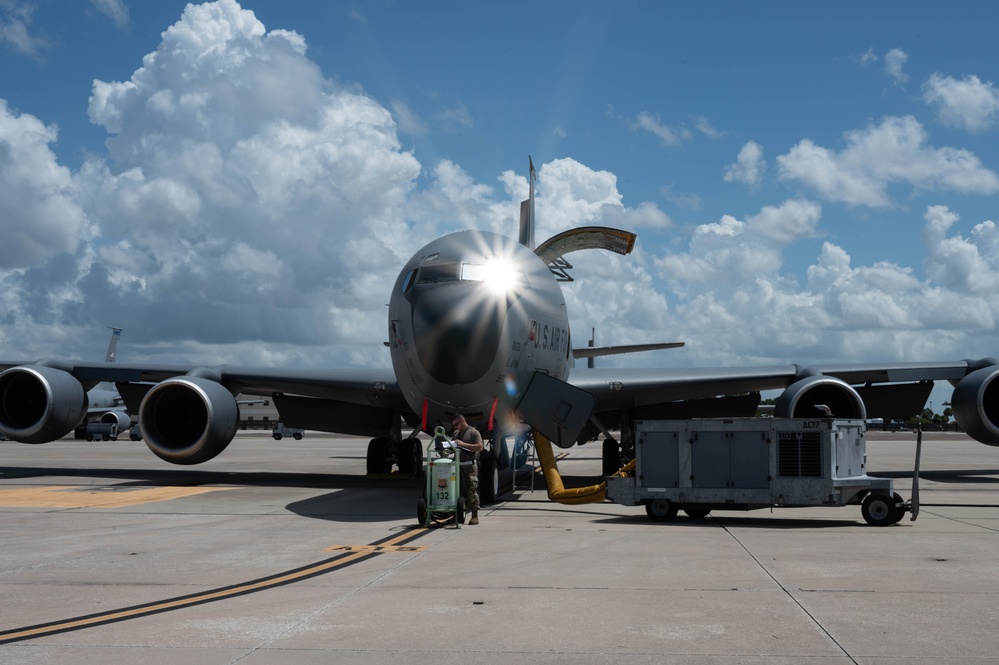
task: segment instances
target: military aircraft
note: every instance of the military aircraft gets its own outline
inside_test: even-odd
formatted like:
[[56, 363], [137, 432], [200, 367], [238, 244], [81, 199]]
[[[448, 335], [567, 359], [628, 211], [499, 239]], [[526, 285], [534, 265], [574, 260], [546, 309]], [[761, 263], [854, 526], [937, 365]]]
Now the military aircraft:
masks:
[[634, 248], [635, 233], [602, 227], [576, 228], [534, 246], [534, 168], [531, 164], [529, 198], [522, 203], [518, 239], [476, 230], [447, 234], [420, 248], [403, 267], [390, 293], [387, 333], [392, 369], [301, 369], [79, 362], [49, 359], [0, 363], [0, 432], [16, 442], [43, 443], [65, 436], [87, 415], [87, 390], [101, 381], [114, 381], [152, 453], [175, 464], [200, 464], [220, 454], [234, 438], [239, 418], [236, 394], [270, 396], [286, 426], [369, 437], [368, 472], [385, 472], [394, 461], [404, 473], [419, 469], [423, 452], [416, 437], [460, 412], [496, 443], [483, 460], [484, 487], [495, 487], [496, 465], [509, 461], [505, 438], [521, 422], [563, 448], [603, 437], [604, 468], [608, 473], [633, 456], [633, 422], [639, 419], [754, 416], [763, 390], [782, 390], [774, 410], [775, 417], [899, 418], [920, 413], [936, 380], [955, 385], [951, 403], [956, 420], [976, 441], [999, 446], [999, 361], [993, 358], [919, 363], [816, 364], [678, 369], [573, 368], [575, 359], [672, 347], [680, 343], [574, 348], [561, 284], [572, 279], [566, 254], [592, 248], [626, 255]]
[[[130, 432], [131, 420], [124, 401], [113, 383], [102, 382], [87, 391], [88, 408], [85, 423], [76, 428], [77, 438], [92, 438], [99, 436], [115, 439], [119, 433]], [[116, 359], [116, 351], [123, 329], [111, 327], [112, 332], [105, 358], [105, 363], [114, 363]], [[100, 427], [90, 427], [91, 423]]]

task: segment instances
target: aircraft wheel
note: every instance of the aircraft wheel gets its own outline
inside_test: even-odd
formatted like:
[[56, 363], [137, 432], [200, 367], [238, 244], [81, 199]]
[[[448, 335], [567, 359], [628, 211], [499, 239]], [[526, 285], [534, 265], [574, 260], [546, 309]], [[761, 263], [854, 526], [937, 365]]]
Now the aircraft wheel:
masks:
[[366, 466], [367, 474], [378, 474], [389, 473], [391, 470], [390, 464], [387, 460], [390, 444], [389, 438], [378, 437], [371, 440], [368, 445], [367, 452]]
[[480, 503], [483, 505], [489, 505], [496, 502], [496, 498], [499, 492], [499, 471], [497, 463], [492, 451], [485, 450], [480, 453], [479, 468], [479, 488]]
[[872, 493], [863, 500], [861, 509], [863, 518], [869, 525], [876, 526], [886, 526], [895, 523], [897, 510], [895, 506], [895, 500], [887, 495], [878, 493]]
[[415, 438], [406, 438], [399, 442], [398, 447], [398, 463], [400, 474], [413, 475], [419, 474], [422, 470], [423, 458], [423, 452], [419, 440]]
[[704, 519], [710, 514], [711, 510], [709, 509], [690, 507], [686, 507], [682, 510], [684, 510], [685, 514], [693, 519]]
[[458, 497], [456, 504], [455, 519], [457, 524], [464, 524], [465, 518], [465, 497]]
[[601, 470], [606, 477], [617, 472], [621, 467], [621, 452], [618, 448], [617, 442], [613, 439], [604, 439], [603, 448], [603, 462]]
[[645, 507], [648, 517], [654, 521], [659, 522], [667, 522], [673, 520], [678, 511], [678, 507], [673, 503], [665, 499], [653, 499], [645, 501]]
[[427, 503], [425, 497], [419, 497], [417, 504], [417, 517], [418, 521], [421, 526], [427, 524]]

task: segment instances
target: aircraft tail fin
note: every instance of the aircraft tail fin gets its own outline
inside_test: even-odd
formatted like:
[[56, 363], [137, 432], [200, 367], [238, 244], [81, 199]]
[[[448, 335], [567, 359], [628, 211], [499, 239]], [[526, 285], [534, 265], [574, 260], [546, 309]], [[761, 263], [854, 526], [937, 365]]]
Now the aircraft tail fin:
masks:
[[105, 359], [105, 362], [111, 363], [115, 362], [117, 345], [123, 330], [124, 329], [111, 327], [112, 333]]
[[536, 175], [535, 169], [533, 165], [533, 160], [529, 156], [529, 198], [521, 202], [519, 243], [532, 250], [535, 250], [535, 212], [534, 195]]

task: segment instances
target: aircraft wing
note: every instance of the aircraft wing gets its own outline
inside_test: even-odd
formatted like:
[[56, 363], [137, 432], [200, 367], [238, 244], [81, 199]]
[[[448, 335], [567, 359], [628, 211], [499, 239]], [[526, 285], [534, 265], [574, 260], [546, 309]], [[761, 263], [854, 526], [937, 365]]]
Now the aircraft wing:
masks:
[[[822, 407], [829, 406], [834, 416], [900, 418], [921, 413], [935, 381], [943, 380], [956, 383], [970, 373], [995, 361], [985, 358], [980, 361], [956, 361], [913, 363], [787, 365], [749, 367], [648, 369], [644, 368], [577, 368], [567, 382], [594, 397], [593, 415], [605, 429], [619, 427], [625, 411], [634, 419], [662, 419], [704, 417], [748, 417], [756, 414], [761, 391], [782, 390], [777, 409], [781, 411], [781, 400], [788, 400], [781, 415], [800, 417], [819, 415]], [[591, 427], [584, 435], [592, 436], [596, 432]]]
[[596, 400], [596, 409], [630, 407], [671, 401], [707, 398], [746, 392], [783, 389], [805, 376], [816, 373], [837, 378], [850, 385], [945, 380], [958, 381], [971, 371], [969, 361], [961, 361], [925, 363], [788, 365], [743, 367], [645, 369], [641, 368], [578, 368], [573, 371], [569, 383], [592, 394]]
[[231, 365], [200, 367], [188, 365], [142, 365], [130, 363], [76, 362], [43, 360], [34, 362], [0, 362], [0, 371], [15, 367], [41, 368], [52, 376], [47, 380], [52, 391], [66, 373], [85, 387], [101, 382], [114, 382], [131, 413], [138, 413], [140, 403], [150, 389], [164, 381], [185, 379], [204, 380], [208, 384], [219, 384], [232, 394], [271, 396], [285, 426], [361, 435], [388, 436], [393, 426], [392, 413], [401, 414], [410, 423], [415, 418], [405, 400], [391, 369], [341, 369], [331, 370], [246, 367]]

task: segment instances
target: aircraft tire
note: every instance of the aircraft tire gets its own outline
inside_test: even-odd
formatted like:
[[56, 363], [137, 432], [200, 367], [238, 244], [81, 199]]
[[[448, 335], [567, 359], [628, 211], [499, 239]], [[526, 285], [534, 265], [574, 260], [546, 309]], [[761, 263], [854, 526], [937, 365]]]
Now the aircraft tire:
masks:
[[480, 453], [479, 468], [479, 484], [478, 488], [481, 505], [490, 505], [496, 502], [499, 484], [499, 471], [497, 463], [492, 451], [484, 450]]
[[674, 503], [664, 499], [653, 499], [645, 501], [645, 507], [648, 517], [655, 522], [665, 522], [672, 521], [677, 514], [678, 508]]
[[615, 473], [621, 468], [619, 447], [616, 440], [608, 438], [604, 438], [602, 445], [602, 475], [609, 476]]
[[887, 526], [895, 523], [896, 513], [895, 502], [893, 498], [881, 493], [872, 493], [865, 498], [861, 507], [863, 519], [870, 525], [875, 526]]
[[409, 474], [416, 475], [421, 473], [423, 464], [422, 449], [419, 440], [415, 438], [407, 438], [400, 441], [398, 445], [398, 464], [400, 474], [409, 475]]
[[457, 524], [464, 524], [465, 518], [465, 497], [458, 497], [456, 504], [456, 508], [454, 517]]
[[387, 457], [389, 451], [390, 441], [388, 438], [380, 437], [371, 440], [368, 445], [366, 460], [366, 466], [367, 474], [380, 474], [389, 473], [391, 470]]

